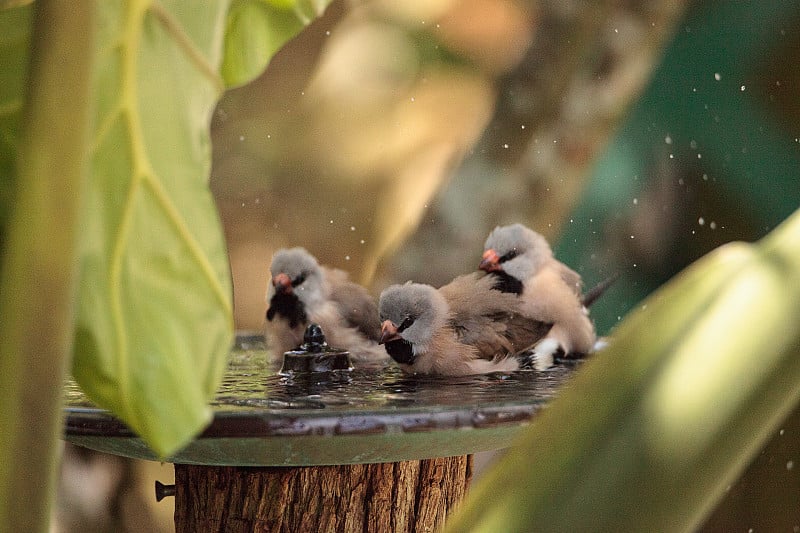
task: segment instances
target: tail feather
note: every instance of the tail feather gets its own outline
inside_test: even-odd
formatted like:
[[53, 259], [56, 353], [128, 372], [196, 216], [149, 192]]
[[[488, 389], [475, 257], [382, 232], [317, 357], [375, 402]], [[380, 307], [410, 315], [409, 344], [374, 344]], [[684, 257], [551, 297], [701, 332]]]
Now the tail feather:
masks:
[[590, 307], [599, 297], [603, 295], [608, 288], [621, 276], [618, 272], [608, 278], [600, 282], [584, 294], [581, 301], [584, 307]]

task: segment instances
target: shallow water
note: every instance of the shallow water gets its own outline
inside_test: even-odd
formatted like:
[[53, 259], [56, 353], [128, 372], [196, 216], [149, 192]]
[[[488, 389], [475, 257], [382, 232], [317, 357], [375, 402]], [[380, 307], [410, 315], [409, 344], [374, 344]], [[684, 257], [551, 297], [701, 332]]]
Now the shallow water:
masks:
[[[284, 376], [278, 374], [280, 366], [268, 364], [268, 352], [258, 339], [240, 337], [230, 356], [229, 365], [215, 398], [211, 403], [217, 411], [276, 411], [292, 410], [298, 415], [305, 410], [316, 411], [323, 410], [356, 413], [382, 413], [408, 410], [419, 411], [455, 410], [541, 403], [552, 397], [573, 371], [573, 366], [557, 366], [546, 372], [526, 371], [459, 377], [439, 377], [407, 375], [391, 362], [385, 365], [360, 365], [351, 371], [340, 371]], [[89, 407], [93, 405], [71, 379], [65, 387], [67, 407]]]

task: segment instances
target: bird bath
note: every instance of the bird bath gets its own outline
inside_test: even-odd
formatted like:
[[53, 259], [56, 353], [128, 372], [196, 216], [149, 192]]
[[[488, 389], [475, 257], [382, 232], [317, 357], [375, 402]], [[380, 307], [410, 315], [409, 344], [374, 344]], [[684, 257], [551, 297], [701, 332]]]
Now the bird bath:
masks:
[[[562, 365], [546, 372], [527, 371], [456, 378], [406, 376], [393, 365], [368, 367], [361, 365], [352, 370], [279, 376], [279, 366], [269, 365], [263, 341], [257, 336], [239, 335], [224, 380], [212, 404], [213, 419], [208, 427], [187, 446], [166, 460], [176, 465], [176, 531], [219, 526], [221, 517], [208, 518], [210, 510], [197, 511], [197, 498], [212, 500], [207, 490], [240, 491], [240, 498], [260, 498], [268, 493], [248, 494], [253, 474], [275, 479], [282, 490], [295, 481], [305, 487], [327, 483], [325, 475], [351, 483], [353, 475], [364, 476], [382, 486], [413, 483], [410, 499], [426, 497], [417, 488], [431, 475], [442, 485], [462, 485], [448, 496], [444, 487], [430, 523], [440, 525], [447, 510], [462, 496], [471, 473], [470, 453], [507, 447], [515, 436], [556, 393], [574, 370]], [[66, 441], [98, 451], [135, 458], [158, 460], [157, 456], [129, 428], [106, 411], [93, 406], [73, 382], [66, 385]], [[322, 475], [322, 480], [286, 478], [303, 471]], [[351, 488], [329, 489], [350, 500]], [[411, 511], [422, 509], [418, 501], [410, 505]], [[185, 520], [183, 513], [204, 515]], [[303, 521], [287, 524], [297, 526], [311, 524]], [[400, 492], [390, 492], [389, 503]], [[194, 488], [182, 492], [182, 483]], [[321, 494], [325, 500], [334, 494]]]

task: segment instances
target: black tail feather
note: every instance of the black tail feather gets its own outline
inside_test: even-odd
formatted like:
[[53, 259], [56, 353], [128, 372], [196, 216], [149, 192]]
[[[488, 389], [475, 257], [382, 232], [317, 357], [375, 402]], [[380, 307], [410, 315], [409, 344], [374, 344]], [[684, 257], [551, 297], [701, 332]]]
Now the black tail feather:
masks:
[[621, 276], [618, 272], [608, 278], [600, 282], [584, 294], [581, 301], [584, 307], [590, 307], [599, 297], [603, 295], [608, 288]]

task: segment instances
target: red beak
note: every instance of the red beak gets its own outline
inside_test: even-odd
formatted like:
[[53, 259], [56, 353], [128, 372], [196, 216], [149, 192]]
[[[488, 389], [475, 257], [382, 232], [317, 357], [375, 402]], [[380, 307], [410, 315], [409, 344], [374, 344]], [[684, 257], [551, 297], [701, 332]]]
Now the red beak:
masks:
[[393, 322], [389, 320], [385, 320], [381, 326], [381, 335], [379, 340], [379, 344], [384, 344], [390, 341], [400, 339], [401, 337], [397, 330], [397, 328]]
[[275, 288], [276, 293], [283, 294], [292, 294], [292, 284], [290, 279], [288, 275], [284, 273], [280, 273], [273, 277], [272, 283]]
[[479, 265], [479, 269], [487, 272], [502, 271], [502, 267], [500, 266], [499, 257], [495, 250], [491, 249], [487, 249], [483, 254], [482, 259]]

